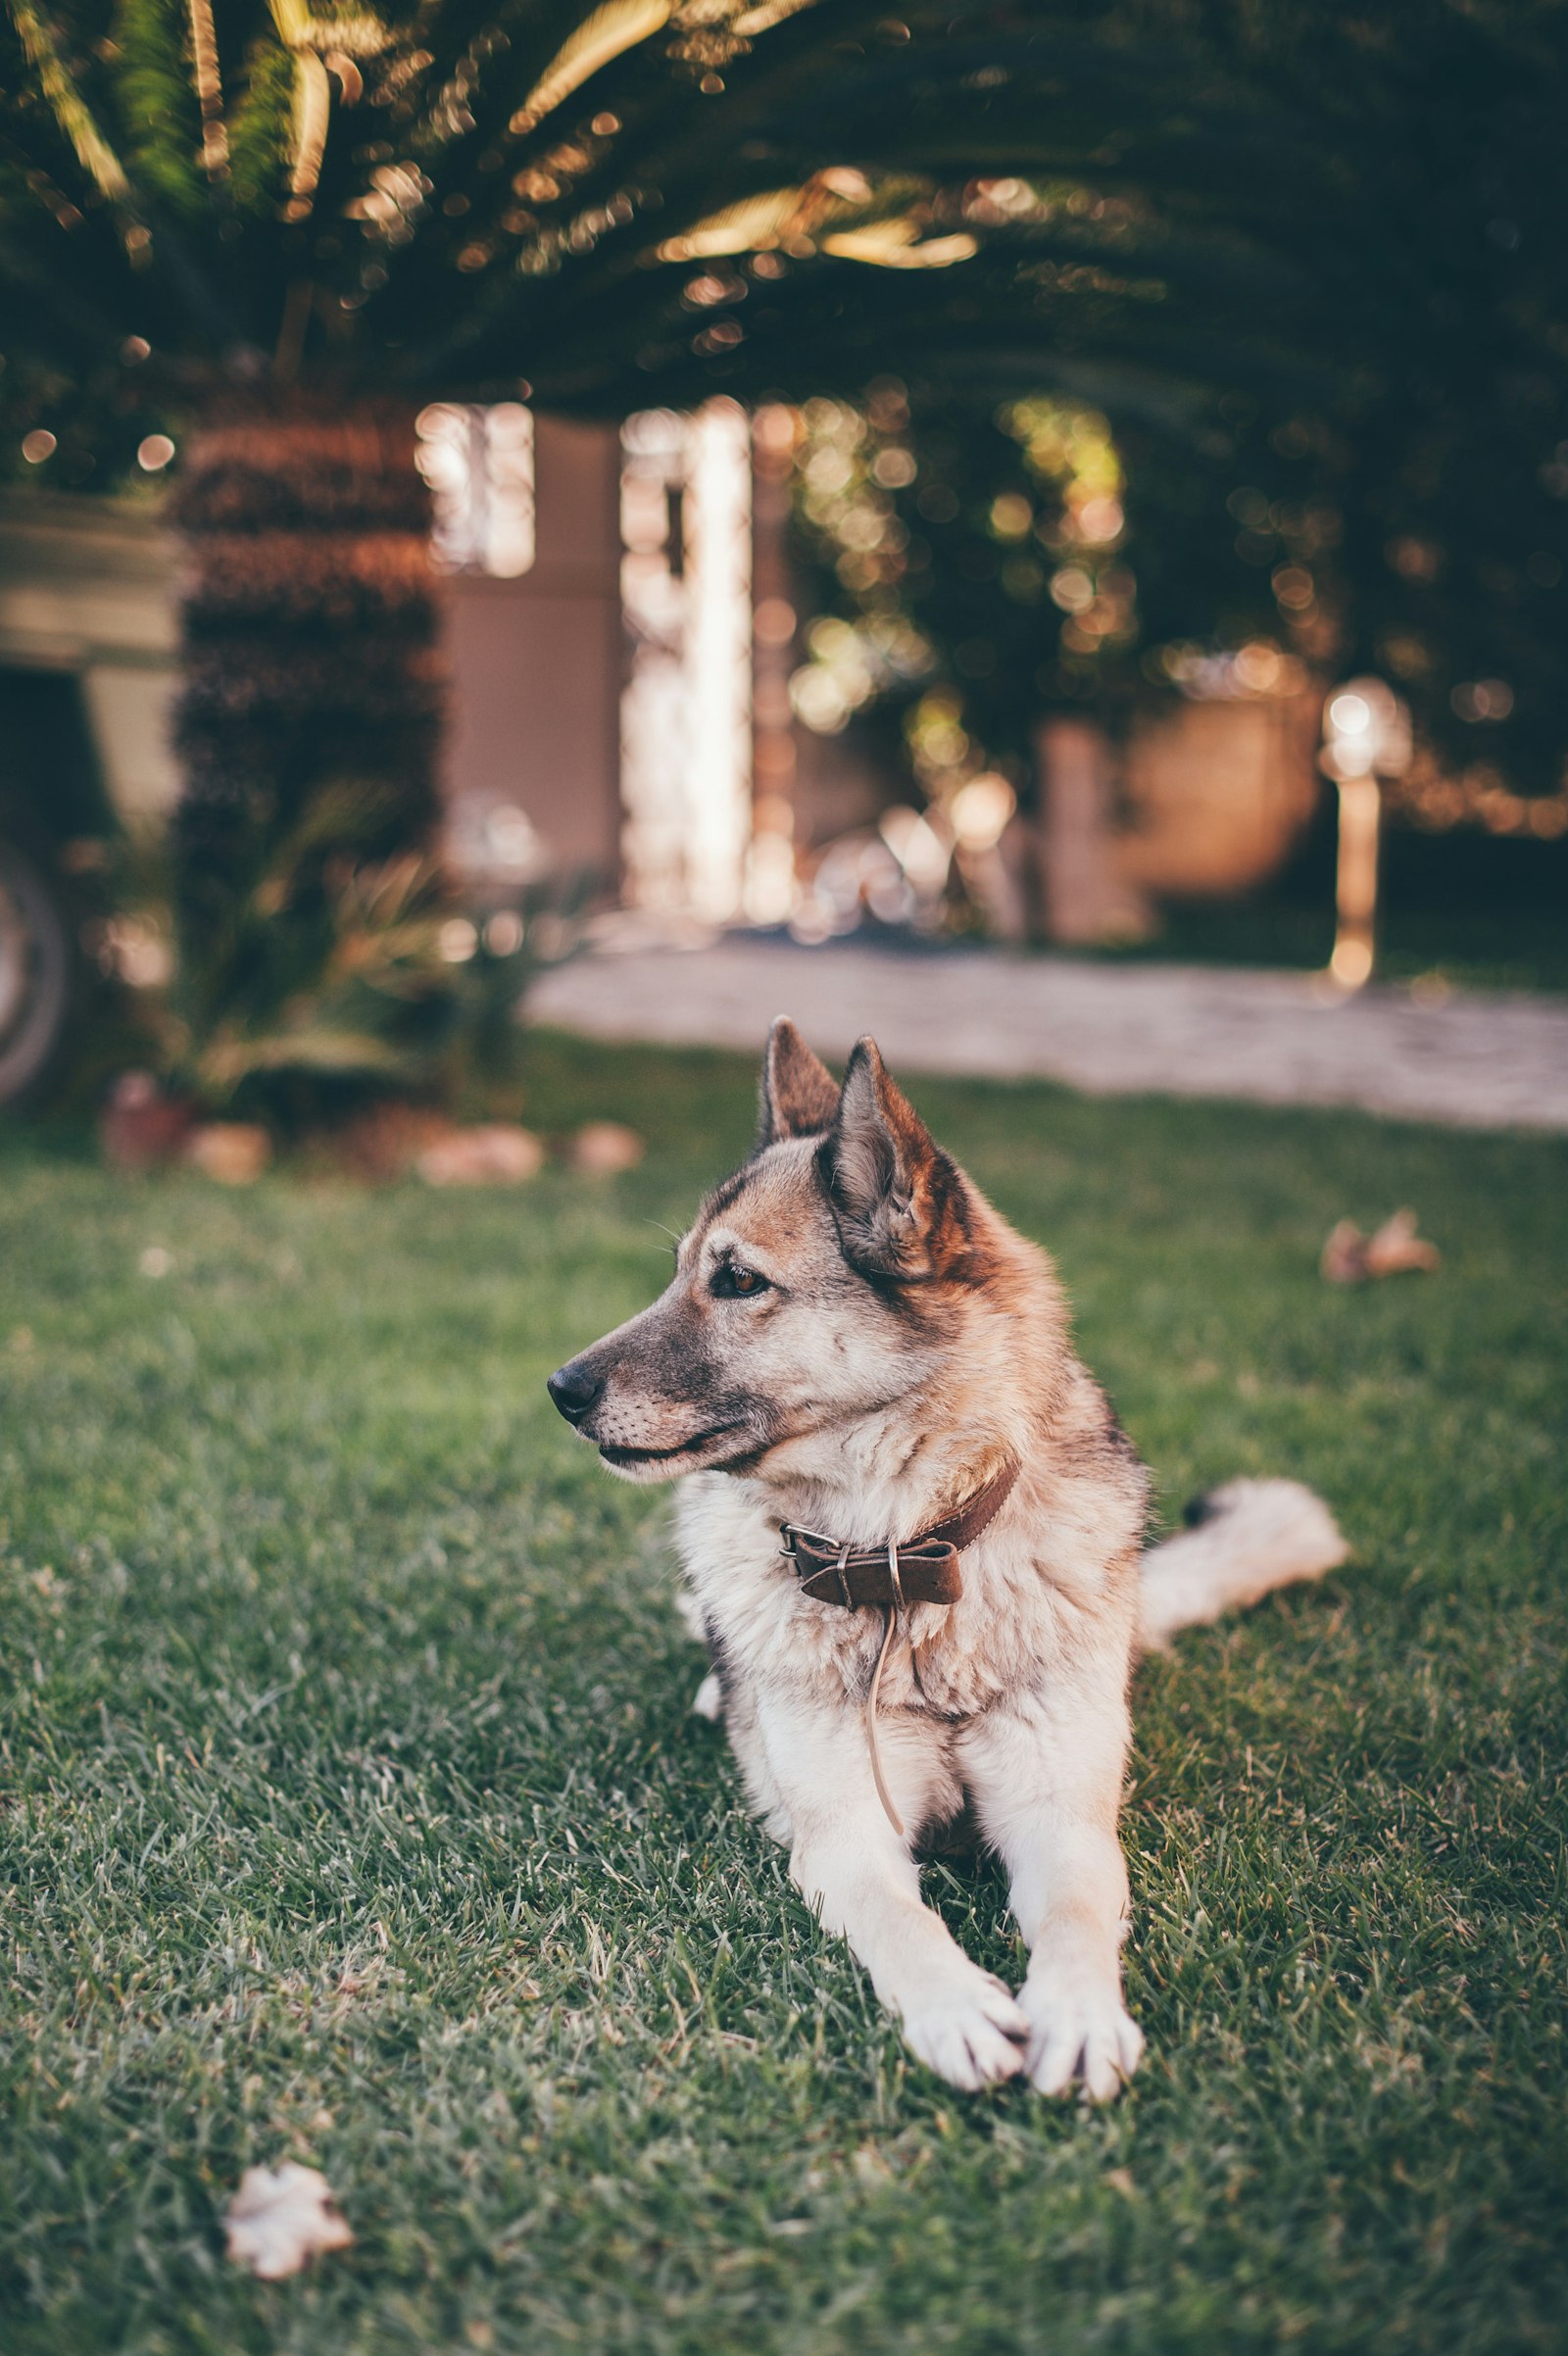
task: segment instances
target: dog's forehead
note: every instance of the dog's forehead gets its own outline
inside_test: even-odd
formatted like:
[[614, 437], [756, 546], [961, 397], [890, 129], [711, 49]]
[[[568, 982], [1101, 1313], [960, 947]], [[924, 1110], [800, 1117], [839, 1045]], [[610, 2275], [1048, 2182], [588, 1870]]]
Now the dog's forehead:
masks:
[[765, 1147], [729, 1178], [715, 1187], [701, 1206], [684, 1245], [682, 1257], [699, 1251], [709, 1234], [716, 1229], [778, 1252], [817, 1231], [827, 1212], [815, 1166], [816, 1139], [790, 1139]]

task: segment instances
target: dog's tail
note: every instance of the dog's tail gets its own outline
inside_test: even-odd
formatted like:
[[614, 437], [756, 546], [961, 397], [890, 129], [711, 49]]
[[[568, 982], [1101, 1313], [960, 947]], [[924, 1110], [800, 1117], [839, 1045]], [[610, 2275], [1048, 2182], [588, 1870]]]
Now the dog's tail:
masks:
[[1207, 1494], [1188, 1509], [1188, 1529], [1152, 1548], [1142, 1559], [1140, 1637], [1145, 1650], [1161, 1648], [1183, 1628], [1212, 1622], [1230, 1610], [1250, 1605], [1276, 1587], [1320, 1577], [1346, 1560], [1349, 1550], [1326, 1504], [1309, 1490], [1294, 1481], [1240, 1479]]

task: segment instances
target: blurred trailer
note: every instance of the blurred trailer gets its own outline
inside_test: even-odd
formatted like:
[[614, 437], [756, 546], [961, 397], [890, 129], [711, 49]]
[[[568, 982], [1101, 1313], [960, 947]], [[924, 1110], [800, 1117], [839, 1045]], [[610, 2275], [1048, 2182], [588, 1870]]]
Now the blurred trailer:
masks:
[[155, 511], [133, 505], [28, 493], [0, 498], [0, 1104], [11, 1104], [42, 1084], [61, 1047], [88, 976], [81, 937], [91, 876], [105, 863], [113, 837], [138, 820], [160, 818], [173, 803], [176, 779], [165, 736], [176, 643], [172, 552]]

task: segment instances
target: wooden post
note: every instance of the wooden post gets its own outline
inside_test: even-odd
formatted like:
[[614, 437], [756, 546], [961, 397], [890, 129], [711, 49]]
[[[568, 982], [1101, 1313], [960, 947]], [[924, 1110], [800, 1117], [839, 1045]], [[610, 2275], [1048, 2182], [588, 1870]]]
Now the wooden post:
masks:
[[1381, 798], [1377, 777], [1368, 775], [1338, 780], [1339, 817], [1337, 875], [1337, 930], [1329, 968], [1335, 982], [1348, 992], [1361, 988], [1371, 976], [1374, 967]]

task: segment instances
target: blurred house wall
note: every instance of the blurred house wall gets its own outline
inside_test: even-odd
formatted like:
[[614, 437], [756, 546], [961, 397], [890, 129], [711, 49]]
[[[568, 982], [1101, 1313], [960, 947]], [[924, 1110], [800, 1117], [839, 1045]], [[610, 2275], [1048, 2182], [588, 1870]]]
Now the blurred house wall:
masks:
[[[481, 844], [490, 813], [525, 812], [546, 867], [591, 867], [612, 888], [620, 876], [622, 827], [620, 696], [626, 663], [620, 577], [620, 440], [615, 428], [536, 418], [534, 564], [515, 579], [466, 571], [449, 576], [446, 641], [454, 680], [443, 776], [457, 841]], [[177, 649], [173, 545], [153, 505], [29, 492], [0, 499], [0, 673], [73, 684], [112, 802], [126, 818], [156, 817], [172, 807], [178, 781], [165, 736]], [[1314, 697], [1172, 704], [1134, 728], [1120, 775], [1121, 819], [1110, 840], [1116, 869], [1128, 884], [1155, 897], [1227, 897], [1260, 885], [1282, 865], [1316, 804]], [[793, 841], [806, 854], [908, 796], [907, 784], [876, 767], [853, 739], [815, 737], [796, 724], [796, 757], [784, 785], [793, 803]]]
[[1125, 879], [1156, 897], [1219, 899], [1239, 895], [1265, 882], [1279, 870], [1312, 814], [1323, 787], [1314, 762], [1318, 737], [1318, 699], [1302, 693], [1292, 697], [1176, 703], [1137, 723], [1127, 744], [1120, 781], [1127, 828], [1116, 836], [1116, 866]]
[[449, 578], [446, 646], [452, 670], [451, 718], [445, 753], [445, 792], [466, 839], [488, 809], [519, 808], [532, 823], [550, 867], [593, 867], [612, 883], [618, 872], [620, 821], [618, 707], [622, 668], [618, 435], [613, 427], [584, 426], [541, 417], [535, 422], [535, 560], [529, 571], [510, 580], [465, 571]]

